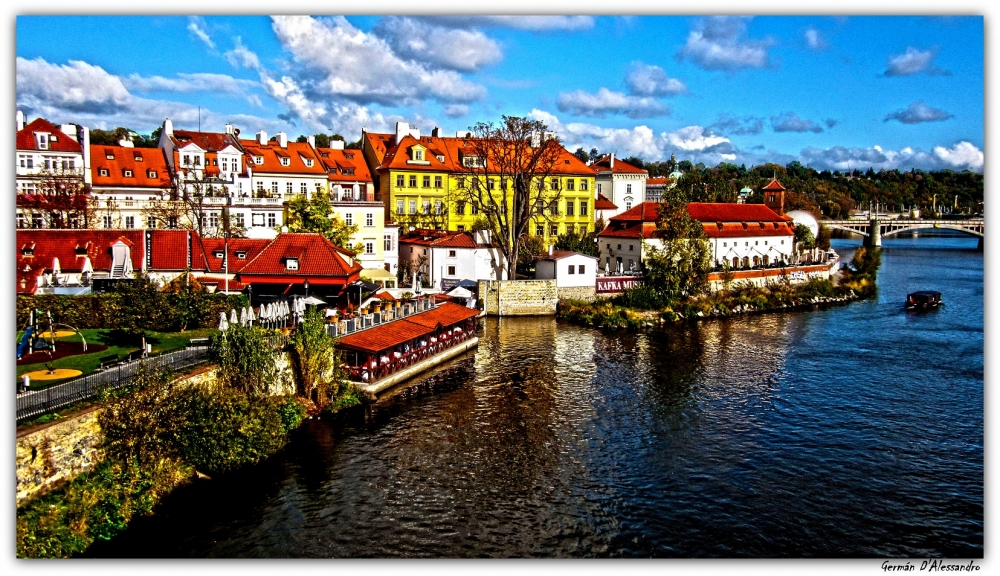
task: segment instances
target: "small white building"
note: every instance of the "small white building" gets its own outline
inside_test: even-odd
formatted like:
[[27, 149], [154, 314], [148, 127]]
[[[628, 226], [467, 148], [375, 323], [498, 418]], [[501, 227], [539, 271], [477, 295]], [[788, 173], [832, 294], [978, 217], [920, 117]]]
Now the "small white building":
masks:
[[595, 295], [596, 275], [598, 264], [598, 258], [572, 251], [555, 250], [550, 247], [548, 256], [537, 260], [535, 267], [535, 280], [555, 280], [560, 298], [592, 299]]
[[405, 282], [415, 272], [436, 288], [441, 288], [443, 283], [456, 283], [461, 280], [507, 280], [506, 261], [499, 247], [491, 241], [489, 231], [461, 232], [418, 229], [399, 237], [399, 268], [404, 270]]

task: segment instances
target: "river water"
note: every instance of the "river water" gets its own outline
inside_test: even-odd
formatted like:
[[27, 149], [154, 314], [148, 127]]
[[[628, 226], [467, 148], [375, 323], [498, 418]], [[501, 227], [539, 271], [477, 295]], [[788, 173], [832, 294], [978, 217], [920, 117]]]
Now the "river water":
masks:
[[[124, 534], [87, 552], [96, 557], [832, 557], [911, 556], [982, 557], [984, 506], [983, 255], [972, 238], [885, 239], [878, 299], [827, 309], [710, 321], [633, 335], [582, 328], [548, 318], [486, 319], [479, 349], [426, 375], [360, 415], [307, 421], [282, 453], [247, 471], [182, 487], [166, 498], [153, 516], [137, 520]], [[917, 313], [902, 310], [905, 294], [920, 289], [940, 289], [946, 304], [937, 311]], [[834, 246], [848, 262], [857, 241], [834, 240]]]

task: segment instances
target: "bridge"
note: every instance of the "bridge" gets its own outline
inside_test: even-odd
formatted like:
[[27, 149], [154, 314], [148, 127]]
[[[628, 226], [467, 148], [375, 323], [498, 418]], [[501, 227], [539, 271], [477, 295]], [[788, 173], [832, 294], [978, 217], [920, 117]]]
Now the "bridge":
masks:
[[832, 230], [840, 230], [864, 237], [864, 245], [879, 247], [883, 236], [889, 236], [908, 231], [927, 229], [944, 229], [955, 230], [979, 238], [978, 248], [982, 250], [985, 226], [983, 218], [960, 220], [897, 219], [876, 219], [866, 220], [822, 220], [822, 224]]

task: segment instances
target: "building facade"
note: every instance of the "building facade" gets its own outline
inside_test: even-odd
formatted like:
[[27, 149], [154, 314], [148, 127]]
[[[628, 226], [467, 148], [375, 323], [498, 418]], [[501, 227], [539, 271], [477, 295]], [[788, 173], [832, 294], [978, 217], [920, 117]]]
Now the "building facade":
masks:
[[403, 234], [399, 239], [399, 266], [403, 270], [404, 284], [416, 273], [420, 279], [439, 289], [446, 283], [464, 280], [490, 280], [507, 279], [506, 262], [498, 246], [491, 242], [489, 231], [458, 232], [419, 229]]
[[18, 109], [16, 113], [16, 157], [15, 161], [16, 219], [18, 228], [78, 228], [90, 226], [91, 208], [89, 204], [90, 164], [89, 128], [70, 124], [57, 126], [40, 117], [27, 124], [24, 113]]
[[611, 153], [592, 163], [591, 167], [596, 171], [596, 194], [605, 196], [617, 208], [608, 217], [613, 217], [630, 209], [634, 206], [646, 201], [646, 182], [649, 175], [647, 171], [615, 158], [615, 154]]

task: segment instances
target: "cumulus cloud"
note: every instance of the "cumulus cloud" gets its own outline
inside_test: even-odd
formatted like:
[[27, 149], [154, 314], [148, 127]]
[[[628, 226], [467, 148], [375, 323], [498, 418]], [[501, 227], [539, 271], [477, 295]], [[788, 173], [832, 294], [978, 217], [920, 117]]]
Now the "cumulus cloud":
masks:
[[956, 144], [950, 149], [939, 146], [933, 149], [933, 154], [946, 164], [952, 167], [966, 169], [974, 171], [981, 172], [984, 164], [984, 153], [971, 143], [966, 141], [963, 141]]
[[483, 98], [487, 94], [484, 87], [466, 81], [459, 73], [449, 70], [436, 70], [424, 64], [399, 58], [385, 40], [359, 30], [342, 17], [319, 19], [306, 16], [273, 17], [272, 27], [281, 45], [291, 53], [295, 62], [290, 68], [297, 93], [309, 100], [320, 100], [335, 97], [346, 98], [360, 104], [377, 103], [396, 106], [413, 104], [425, 99], [433, 99], [443, 103], [465, 103]]
[[698, 66], [706, 70], [715, 70], [734, 71], [745, 68], [763, 68], [771, 65], [768, 50], [771, 44], [771, 40], [752, 40], [745, 37], [749, 17], [737, 17], [715, 16], [702, 19], [689, 34], [685, 45], [677, 54], [678, 59], [689, 59]]
[[909, 170], [915, 168], [925, 170], [954, 169], [981, 172], [984, 164], [984, 153], [971, 143], [966, 141], [962, 141], [949, 148], [938, 146], [929, 152], [909, 147], [905, 147], [899, 150], [885, 150], [878, 146], [866, 148], [837, 146], [825, 149], [807, 148], [802, 151], [799, 158], [800, 162], [820, 170], [834, 170], [845, 171], [849, 169], [892, 169]]
[[764, 118], [752, 116], [741, 117], [737, 117], [731, 114], [720, 114], [715, 122], [710, 126], [716, 131], [727, 134], [736, 135], [758, 134], [763, 131], [764, 123]]
[[953, 118], [953, 115], [943, 110], [930, 107], [920, 101], [911, 104], [905, 109], [892, 112], [885, 117], [884, 122], [895, 120], [905, 124], [917, 124], [921, 123], [943, 121]]
[[443, 110], [443, 113], [447, 116], [451, 118], [460, 118], [466, 116], [468, 113], [468, 106], [460, 104], [447, 105]]
[[176, 78], [167, 78], [160, 76], [144, 77], [134, 74], [122, 79], [126, 89], [137, 92], [174, 92], [185, 93], [205, 91], [242, 94], [251, 89], [259, 87], [259, 83], [254, 81], [236, 78], [227, 75], [210, 73], [179, 73]]
[[785, 112], [779, 115], [771, 117], [772, 129], [776, 132], [811, 132], [816, 133], [823, 132], [823, 128], [811, 120], [802, 119], [794, 112]]
[[890, 57], [884, 75], [888, 77], [899, 76], [909, 76], [924, 73], [931, 75], [951, 75], [949, 71], [933, 66], [933, 61], [937, 54], [937, 49], [923, 50], [908, 46], [904, 53], [896, 55]]
[[388, 17], [381, 20], [371, 32], [384, 39], [399, 57], [427, 63], [432, 66], [467, 72], [477, 71], [485, 66], [499, 61], [502, 57], [502, 52], [498, 43], [478, 30], [453, 29], [431, 24], [427, 21], [404, 17]]
[[448, 16], [442, 15], [440, 16], [424, 16], [419, 18], [427, 21], [452, 28], [487, 27], [509, 28], [539, 32], [544, 31], [557, 30], [572, 31], [588, 29], [594, 27], [594, 18], [590, 16], [524, 15], [520, 16], [472, 15], [461, 16], [457, 15]]
[[655, 99], [647, 97], [631, 96], [602, 87], [594, 94], [579, 90], [567, 93], [561, 93], [557, 99], [557, 107], [560, 111], [579, 116], [597, 117], [602, 118], [609, 114], [620, 114], [632, 118], [648, 118], [666, 115], [670, 113], [669, 108]]
[[808, 28], [804, 33], [805, 42], [808, 47], [813, 50], [821, 50], [827, 47], [828, 45], [827, 41], [823, 38], [819, 31], [814, 28]]
[[241, 37], [236, 37], [235, 42], [235, 47], [231, 50], [224, 53], [225, 59], [235, 68], [244, 68], [254, 70], [260, 69], [260, 64], [258, 56], [242, 44]]
[[211, 49], [215, 50], [215, 45], [205, 29], [205, 23], [202, 17], [193, 16], [189, 18], [187, 30], [193, 34]]
[[639, 96], [652, 96], [659, 97], [670, 96], [688, 92], [687, 86], [678, 79], [669, 78], [663, 69], [658, 66], [645, 64], [637, 61], [632, 63], [625, 79], [626, 86], [631, 94]]

